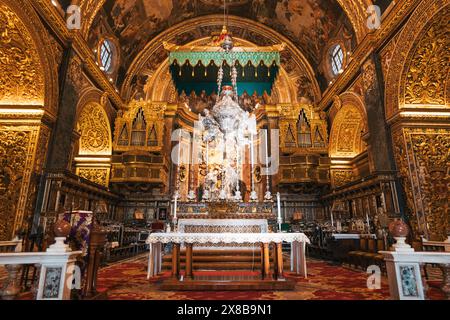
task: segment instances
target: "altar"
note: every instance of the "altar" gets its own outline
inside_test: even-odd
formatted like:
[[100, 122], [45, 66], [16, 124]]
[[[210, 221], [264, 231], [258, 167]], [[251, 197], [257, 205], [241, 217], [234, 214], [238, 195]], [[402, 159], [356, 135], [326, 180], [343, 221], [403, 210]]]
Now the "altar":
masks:
[[[178, 219], [178, 225], [177, 232], [182, 233], [261, 233], [267, 233], [269, 230], [267, 219]], [[230, 243], [226, 244], [208, 243], [199, 243], [195, 245], [197, 250], [208, 250], [212, 249], [219, 250], [246, 250], [250, 249], [254, 250], [258, 248], [251, 244], [247, 243]], [[181, 245], [184, 249], [184, 244]]]
[[[256, 290], [266, 287], [258, 282], [265, 281], [270, 284], [271, 288], [289, 288], [293, 289], [293, 283], [287, 283], [280, 286], [277, 282], [286, 282], [283, 273], [284, 268], [283, 264], [282, 243], [286, 242], [291, 244], [290, 260], [291, 262], [291, 271], [306, 278], [307, 274], [305, 251], [306, 244], [310, 242], [309, 238], [303, 233], [183, 233], [177, 232], [175, 233], [156, 233], [150, 234], [146, 242], [149, 246], [148, 272], [147, 279], [155, 276], [161, 272], [162, 250], [162, 244], [173, 243], [172, 256], [171, 278], [168, 284], [168, 288], [172, 288], [183, 289], [183, 284], [187, 284], [189, 288], [193, 287], [188, 283], [195, 280], [192, 265], [192, 255], [194, 247], [199, 244], [209, 243], [220, 244], [258, 244], [261, 251], [261, 276], [260, 280], [244, 284]], [[184, 274], [181, 278], [180, 261], [180, 247], [183, 243], [186, 247], [186, 260]], [[270, 257], [270, 246], [272, 246], [273, 259], [273, 270], [271, 270]], [[206, 289], [208, 284], [202, 282], [203, 288]]]

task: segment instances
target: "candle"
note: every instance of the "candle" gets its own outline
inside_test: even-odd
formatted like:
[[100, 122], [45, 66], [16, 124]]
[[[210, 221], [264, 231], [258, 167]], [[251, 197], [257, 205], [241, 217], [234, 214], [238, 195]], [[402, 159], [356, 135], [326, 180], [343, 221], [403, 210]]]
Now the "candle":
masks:
[[206, 145], [206, 158], [205, 156], [206, 160], [206, 164], [207, 168], [206, 170], [208, 171], [209, 154], [209, 143], [207, 140]]
[[333, 216], [333, 212], [331, 212], [331, 222], [333, 228], [334, 226], [334, 221]]
[[368, 230], [368, 234], [370, 234], [370, 226], [369, 217], [367, 213], [366, 214], [366, 218]]
[[176, 220], [177, 216], [177, 204], [178, 192], [175, 193], [174, 204], [174, 215], [173, 219]]
[[265, 143], [266, 149], [265, 147], [266, 159], [266, 164], [267, 176], [268, 174], [269, 161], [268, 150], [268, 130], [265, 130], [266, 134], [265, 139]]
[[281, 232], [281, 225], [282, 221], [281, 214], [281, 203], [280, 194], [281, 193], [277, 192], [277, 203], [278, 219], [279, 229]]
[[254, 154], [253, 139], [253, 134], [251, 134], [251, 138], [250, 145], [251, 151], [250, 149], [251, 153], [251, 166], [253, 169], [254, 163]]

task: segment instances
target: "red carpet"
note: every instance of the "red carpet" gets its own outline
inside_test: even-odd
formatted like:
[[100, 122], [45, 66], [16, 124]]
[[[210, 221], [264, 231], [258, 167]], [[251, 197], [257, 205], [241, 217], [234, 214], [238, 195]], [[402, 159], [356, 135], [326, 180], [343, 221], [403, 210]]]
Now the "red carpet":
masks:
[[[106, 267], [99, 272], [98, 290], [107, 292], [109, 300], [141, 300], [145, 299], [154, 300], [246, 300], [369, 300], [382, 300], [389, 299], [389, 291], [386, 277], [382, 277], [381, 290], [371, 290], [366, 287], [367, 275], [363, 272], [332, 265], [323, 261], [308, 259], [308, 280], [286, 272], [286, 277], [296, 280], [297, 284], [295, 291], [217, 291], [211, 292], [183, 291], [158, 291], [158, 283], [169, 276], [168, 272], [149, 280], [146, 279], [146, 257], [140, 257]], [[432, 287], [428, 293], [430, 299], [444, 299], [444, 295], [439, 289]], [[228, 272], [197, 272], [196, 275], [236, 275], [240, 272], [230, 271]], [[255, 273], [246, 271], [245, 275], [250, 276]]]

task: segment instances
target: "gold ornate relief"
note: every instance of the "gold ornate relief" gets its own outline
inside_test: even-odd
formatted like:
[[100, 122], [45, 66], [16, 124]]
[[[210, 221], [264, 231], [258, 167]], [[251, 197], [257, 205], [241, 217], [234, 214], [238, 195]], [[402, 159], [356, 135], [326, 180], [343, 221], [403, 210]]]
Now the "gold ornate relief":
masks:
[[96, 103], [88, 103], [82, 110], [78, 123], [81, 132], [80, 147], [79, 155], [110, 155], [112, 150], [112, 141], [109, 123], [106, 113], [102, 107]]
[[414, 213], [410, 215], [412, 225], [416, 235], [422, 234], [433, 240], [441, 241], [447, 239], [448, 217], [449, 180], [450, 154], [450, 130], [420, 129], [414, 129], [404, 128], [393, 134], [394, 150], [394, 155], [406, 195], [409, 212]]
[[416, 168], [426, 212], [426, 219], [429, 230], [429, 234], [430, 240], [442, 241], [447, 239], [448, 214], [449, 215], [448, 209], [449, 189], [448, 191], [450, 160], [450, 130], [445, 134], [411, 134], [410, 137], [412, 148], [416, 161]]
[[344, 105], [338, 112], [335, 117], [333, 123], [330, 136], [330, 146], [329, 153], [331, 157], [354, 157], [363, 151], [363, 142], [362, 144], [361, 134], [364, 129], [364, 124], [363, 117], [357, 108], [352, 105]]
[[447, 8], [431, 25], [418, 43], [414, 52], [406, 74], [405, 91], [405, 104], [445, 104], [445, 91], [447, 78], [450, 65], [450, 38], [448, 24], [450, 17], [450, 8]]
[[334, 187], [339, 187], [349, 183], [353, 181], [354, 178], [352, 170], [333, 170], [332, 173], [332, 183]]
[[77, 175], [90, 181], [107, 187], [109, 182], [109, 169], [107, 168], [77, 168]]
[[80, 94], [84, 88], [89, 86], [89, 84], [84, 74], [83, 73], [81, 65], [81, 61], [77, 58], [72, 58], [69, 65], [68, 76], [68, 78], [70, 82], [75, 88], [76, 89], [78, 94]]
[[0, 68], [1, 72], [0, 79], [0, 104], [8, 104], [15, 105], [19, 104], [38, 105], [43, 105], [45, 91], [43, 70], [38, 52], [30, 33], [20, 19], [8, 6], [0, 4]]
[[374, 62], [372, 60], [368, 60], [363, 66], [362, 83], [364, 92], [370, 92], [373, 88], [375, 84], [376, 80], [376, 75]]
[[28, 190], [36, 145], [38, 129], [20, 126], [21, 127], [3, 127], [0, 131], [0, 241], [5, 240], [10, 240], [15, 232], [21, 226], [28, 195]]
[[[420, 3], [408, 19], [399, 35], [397, 43], [395, 47], [385, 81], [385, 111], [387, 119], [392, 119], [399, 110], [404, 107], [406, 95], [406, 90], [411, 91], [408, 95], [407, 101], [431, 101], [436, 99], [428, 97], [427, 93], [422, 92], [422, 88], [429, 87], [432, 91], [434, 86], [438, 86], [440, 91], [440, 81], [434, 81], [439, 78], [434, 72], [424, 72], [428, 75], [422, 79], [415, 68], [428, 68], [428, 66], [420, 62], [425, 55], [421, 54], [416, 59], [415, 66], [410, 71], [410, 68], [413, 58], [419, 50], [418, 44], [421, 42], [422, 38], [428, 38], [430, 42], [434, 42], [426, 35], [431, 26], [439, 24], [443, 14], [448, 22], [448, 13], [446, 13], [450, 4], [450, 0], [427, 0]], [[407, 75], [416, 87], [406, 89]], [[439, 64], [440, 57], [436, 60], [426, 62], [432, 65]], [[448, 65], [447, 69], [439, 71], [448, 74]], [[448, 32], [448, 27], [444, 25], [444, 32]], [[438, 95], [437, 101], [442, 100]], [[447, 50], [447, 61], [448, 59], [448, 48]], [[436, 70], [436, 66], [431, 69]], [[420, 80], [424, 80], [423, 84]]]

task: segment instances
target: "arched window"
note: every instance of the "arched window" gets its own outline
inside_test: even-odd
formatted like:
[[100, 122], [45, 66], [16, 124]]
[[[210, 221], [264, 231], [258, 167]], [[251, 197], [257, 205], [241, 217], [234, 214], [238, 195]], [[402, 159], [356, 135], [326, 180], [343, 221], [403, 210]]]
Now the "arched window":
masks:
[[341, 73], [342, 71], [343, 64], [344, 58], [344, 54], [342, 48], [338, 43], [337, 45], [335, 45], [331, 53], [331, 61], [332, 71], [335, 76]]
[[113, 45], [109, 40], [105, 39], [101, 44], [100, 49], [100, 59], [101, 65], [103, 68], [105, 72], [111, 72], [113, 63]]

